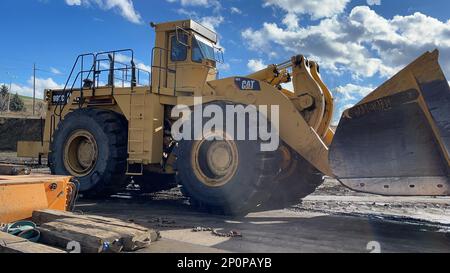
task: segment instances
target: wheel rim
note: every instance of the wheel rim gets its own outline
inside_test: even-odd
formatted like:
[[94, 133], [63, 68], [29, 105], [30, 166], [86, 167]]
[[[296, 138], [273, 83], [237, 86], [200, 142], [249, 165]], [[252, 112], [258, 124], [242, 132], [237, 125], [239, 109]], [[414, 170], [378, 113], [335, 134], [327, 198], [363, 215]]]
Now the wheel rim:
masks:
[[229, 182], [236, 172], [239, 163], [238, 160], [238, 150], [235, 142], [227, 139], [221, 140], [209, 140], [205, 135], [205, 139], [199, 141], [195, 141], [193, 145], [193, 151], [191, 161], [194, 172], [198, 179], [204, 184], [209, 187], [219, 187], [223, 186]]
[[78, 130], [73, 133], [68, 139], [65, 144], [64, 153], [64, 164], [66, 169], [70, 174], [74, 176], [81, 177], [88, 175], [93, 169], [97, 161], [98, 155], [98, 150], [97, 143], [95, 139], [92, 134], [85, 130]]

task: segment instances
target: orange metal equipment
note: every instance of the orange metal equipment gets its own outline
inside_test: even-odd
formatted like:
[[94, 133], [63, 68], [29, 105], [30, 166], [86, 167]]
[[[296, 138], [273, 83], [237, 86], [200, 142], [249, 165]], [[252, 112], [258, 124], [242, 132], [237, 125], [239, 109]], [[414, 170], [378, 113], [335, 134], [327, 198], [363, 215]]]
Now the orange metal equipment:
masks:
[[71, 181], [71, 177], [65, 176], [35, 175], [29, 176], [0, 176], [0, 223], [4, 224], [20, 220], [26, 219], [31, 217], [33, 211], [43, 209], [51, 209], [64, 211], [68, 210], [73, 204], [74, 199], [77, 190], [75, 185]]

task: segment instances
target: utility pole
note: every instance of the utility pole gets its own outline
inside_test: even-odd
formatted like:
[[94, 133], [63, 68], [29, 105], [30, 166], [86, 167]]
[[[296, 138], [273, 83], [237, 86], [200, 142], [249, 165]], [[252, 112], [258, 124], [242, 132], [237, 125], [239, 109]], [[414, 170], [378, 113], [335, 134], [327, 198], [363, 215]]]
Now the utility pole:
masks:
[[11, 112], [10, 111], [10, 101], [12, 89], [12, 77], [10, 80], [9, 89], [8, 96], [7, 109], [7, 113]]
[[36, 87], [36, 65], [34, 62], [33, 71], [33, 117], [35, 114], [35, 103]]

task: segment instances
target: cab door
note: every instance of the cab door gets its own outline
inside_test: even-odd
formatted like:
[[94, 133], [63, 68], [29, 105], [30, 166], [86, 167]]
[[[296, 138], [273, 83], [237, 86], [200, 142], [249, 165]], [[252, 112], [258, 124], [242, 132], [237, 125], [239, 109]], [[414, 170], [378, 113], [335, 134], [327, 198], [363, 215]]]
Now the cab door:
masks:
[[175, 95], [176, 90], [181, 89], [184, 85], [182, 82], [182, 75], [186, 72], [184, 68], [189, 65], [190, 54], [189, 53], [190, 49], [189, 44], [189, 35], [184, 33], [181, 34], [173, 33], [169, 35], [168, 65], [167, 78], [167, 87], [172, 90], [172, 95]]
[[167, 95], [175, 95], [179, 94], [190, 95], [201, 91], [207, 80], [209, 72], [208, 67], [204, 64], [204, 60], [193, 60], [193, 57], [198, 56], [198, 53], [194, 53], [195, 47], [193, 47], [193, 35], [185, 33], [174, 33], [169, 36], [170, 49], [168, 59], [167, 85], [168, 89], [171, 89], [173, 93]]

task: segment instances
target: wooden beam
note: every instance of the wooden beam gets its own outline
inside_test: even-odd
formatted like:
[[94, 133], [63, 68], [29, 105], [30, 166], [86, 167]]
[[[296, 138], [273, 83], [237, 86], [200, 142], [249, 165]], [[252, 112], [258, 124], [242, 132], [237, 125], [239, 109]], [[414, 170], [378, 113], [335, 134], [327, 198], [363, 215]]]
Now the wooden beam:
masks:
[[40, 244], [31, 242], [25, 239], [18, 237], [14, 236], [4, 232], [0, 232], [0, 253], [67, 253], [59, 249]]
[[81, 252], [87, 253], [134, 251], [146, 247], [152, 242], [158, 240], [160, 234], [156, 231], [131, 223], [112, 218], [89, 215], [80, 215], [68, 212], [48, 210], [34, 211], [32, 219], [38, 225], [41, 232], [41, 239], [43, 243], [57, 246], [65, 248], [69, 242], [74, 241], [79, 243], [81, 247]]
[[31, 173], [31, 169], [29, 167], [21, 165], [5, 164], [0, 164], [0, 175], [28, 175]]

